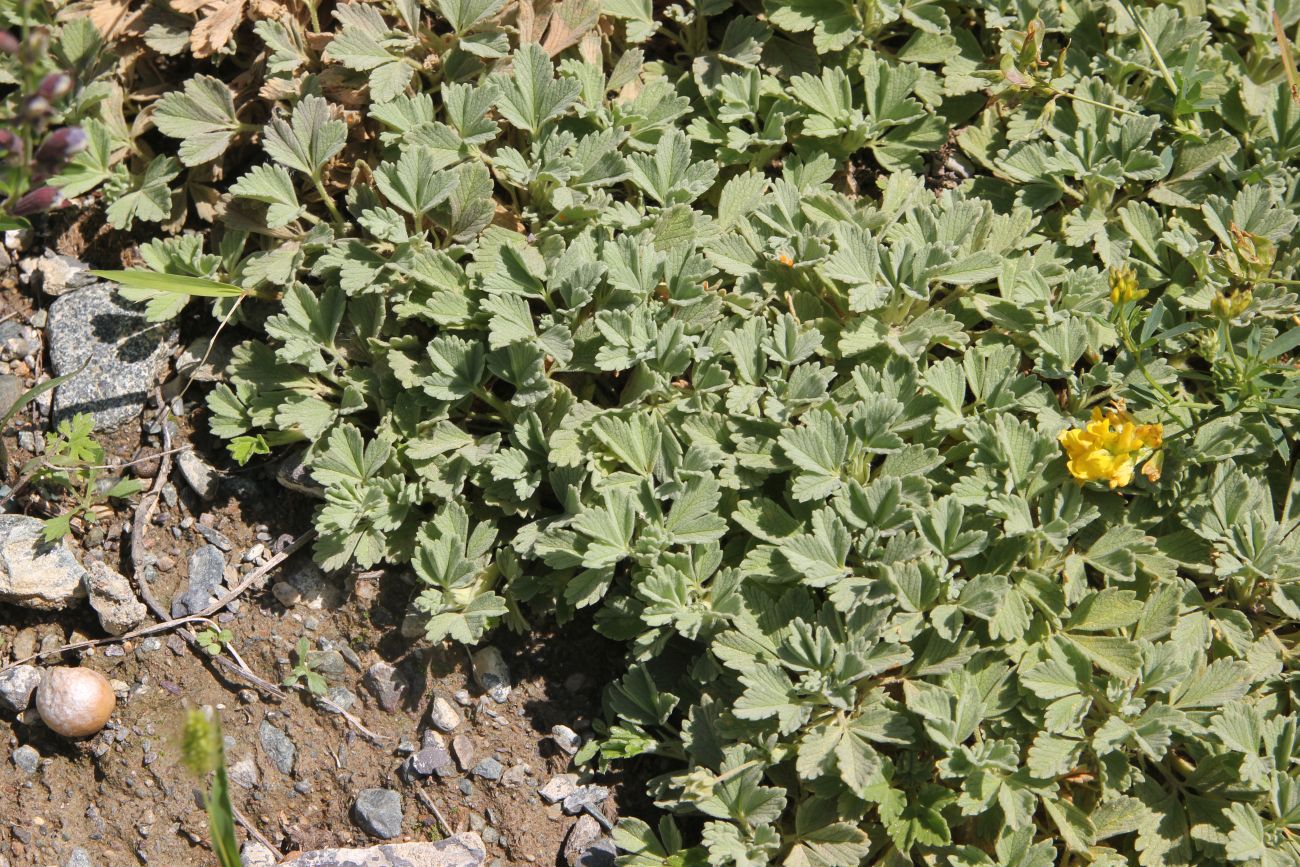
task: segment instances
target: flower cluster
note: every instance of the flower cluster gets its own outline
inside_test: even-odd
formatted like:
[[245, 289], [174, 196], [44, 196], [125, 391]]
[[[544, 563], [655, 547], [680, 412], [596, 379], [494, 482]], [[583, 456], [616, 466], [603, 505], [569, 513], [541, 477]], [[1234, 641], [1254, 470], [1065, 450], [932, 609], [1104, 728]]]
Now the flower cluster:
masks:
[[1147, 295], [1147, 291], [1138, 288], [1136, 274], [1133, 268], [1129, 267], [1111, 268], [1109, 275], [1109, 284], [1111, 291], [1111, 302], [1117, 306], [1139, 300]]
[[1059, 436], [1059, 441], [1067, 453], [1069, 471], [1079, 482], [1106, 481], [1112, 489], [1126, 486], [1131, 483], [1137, 462], [1161, 446], [1163, 437], [1162, 424], [1139, 424], [1123, 408], [1112, 408], [1104, 411], [1094, 407], [1091, 419], [1084, 427], [1065, 430]]

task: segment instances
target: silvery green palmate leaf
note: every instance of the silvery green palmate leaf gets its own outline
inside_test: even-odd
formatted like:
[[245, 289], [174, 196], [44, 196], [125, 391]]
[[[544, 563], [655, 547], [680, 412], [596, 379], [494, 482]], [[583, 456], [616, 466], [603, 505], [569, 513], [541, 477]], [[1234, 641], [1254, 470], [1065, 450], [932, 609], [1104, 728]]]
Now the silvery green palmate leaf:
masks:
[[[298, 448], [326, 497], [316, 506], [317, 559], [330, 570], [390, 563], [415, 575], [410, 614], [430, 641], [480, 642], [497, 627], [594, 629], [618, 645], [624, 664], [577, 759], [584, 768], [640, 771], [661, 817], [621, 822], [612, 837], [629, 865], [945, 866], [1300, 864], [1300, 723], [1294, 690], [1300, 597], [1300, 327], [1297, 172], [1300, 107], [1290, 43], [1300, 8], [1235, 2], [1163, 5], [804, 0], [519, 4], [340, 3], [326, 22], [257, 22], [258, 59], [235, 84], [214, 64], [157, 101], [153, 121], [180, 158], [127, 149], [130, 128], [111, 109], [87, 128], [88, 148], [56, 174], [74, 195], [103, 186], [112, 222], [215, 227], [141, 245], [152, 271], [230, 287], [213, 309], [243, 336], [209, 401], [212, 428], [243, 462]], [[186, 297], [148, 295], [150, 316], [176, 316]]]

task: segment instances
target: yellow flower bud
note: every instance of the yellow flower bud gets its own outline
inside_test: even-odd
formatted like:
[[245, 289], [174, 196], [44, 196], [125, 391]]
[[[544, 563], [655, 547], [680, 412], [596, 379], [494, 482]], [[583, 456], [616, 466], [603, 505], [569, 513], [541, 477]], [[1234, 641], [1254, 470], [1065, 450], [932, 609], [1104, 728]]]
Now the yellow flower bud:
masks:
[[1131, 267], [1124, 266], [1110, 269], [1109, 276], [1110, 296], [1113, 304], [1119, 305], [1137, 301], [1146, 296], [1148, 291], [1138, 288], [1136, 273]]
[[1253, 302], [1253, 293], [1251, 289], [1234, 290], [1226, 295], [1220, 294], [1215, 296], [1211, 304], [1213, 313], [1218, 317], [1226, 320], [1230, 320], [1239, 317], [1248, 310]]

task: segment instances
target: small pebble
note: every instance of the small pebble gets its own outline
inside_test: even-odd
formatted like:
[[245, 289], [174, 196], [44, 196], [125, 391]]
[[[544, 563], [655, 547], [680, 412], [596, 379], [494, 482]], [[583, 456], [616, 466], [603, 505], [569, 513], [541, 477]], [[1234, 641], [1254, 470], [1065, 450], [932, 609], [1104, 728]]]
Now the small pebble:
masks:
[[489, 781], [496, 781], [500, 779], [504, 771], [504, 767], [498, 760], [493, 757], [487, 757], [482, 760], [475, 766], [471, 772], [473, 775]]
[[12, 756], [13, 761], [16, 766], [27, 774], [32, 774], [36, 772], [40, 761], [40, 756], [36, 749], [28, 745], [23, 745], [14, 750]]
[[432, 699], [429, 711], [429, 718], [431, 723], [442, 732], [449, 733], [455, 730], [462, 723], [462, 718], [453, 705], [441, 695], [435, 694]]

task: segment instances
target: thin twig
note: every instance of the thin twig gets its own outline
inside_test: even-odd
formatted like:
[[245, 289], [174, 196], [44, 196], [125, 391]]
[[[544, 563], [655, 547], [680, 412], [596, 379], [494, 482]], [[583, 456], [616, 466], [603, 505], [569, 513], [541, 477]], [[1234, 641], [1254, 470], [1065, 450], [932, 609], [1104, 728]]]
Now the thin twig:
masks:
[[282, 854], [279, 848], [277, 847], [255, 827], [251, 821], [246, 818], [232, 802], [231, 807], [235, 818], [241, 826], [243, 826], [248, 833], [255, 838], [272, 853], [277, 855]]
[[[151, 489], [143, 495], [134, 515], [132, 533], [131, 555], [139, 592], [146, 605], [160, 621], [169, 620], [167, 612], [154, 596], [151, 588], [143, 576], [144, 541], [149, 520], [171, 472], [173, 451], [170, 430], [167, 424], [169, 409], [159, 390], [156, 395], [159, 412], [158, 421], [162, 429], [163, 447], [159, 472]], [[252, 671], [231, 647], [224, 648], [239, 662], [234, 663], [222, 656], [213, 656], [200, 647], [194, 632], [181, 626], [177, 631], [200, 657], [207, 659], [226, 671], [237, 675], [271, 696], [281, 700], [286, 696], [282, 691]]]
[[416, 789], [416, 795], [418, 800], [433, 814], [436, 821], [442, 834], [447, 837], [454, 836], [454, 832], [434, 801], [421, 789]]
[[359, 719], [343, 708], [321, 695], [313, 693], [304, 686], [298, 686], [299, 691], [306, 695], [310, 696], [320, 705], [328, 711], [338, 714], [357, 731], [373, 743], [383, 743], [391, 738], [376, 734], [363, 725]]
[[123, 642], [136, 638], [168, 631], [185, 623], [197, 621], [210, 622], [204, 615], [191, 615], [148, 626], [117, 636], [100, 639], [88, 640], [66, 644], [54, 649], [38, 652], [30, 656], [15, 661], [0, 668], [1, 673], [28, 662], [70, 651]]

